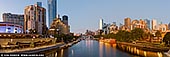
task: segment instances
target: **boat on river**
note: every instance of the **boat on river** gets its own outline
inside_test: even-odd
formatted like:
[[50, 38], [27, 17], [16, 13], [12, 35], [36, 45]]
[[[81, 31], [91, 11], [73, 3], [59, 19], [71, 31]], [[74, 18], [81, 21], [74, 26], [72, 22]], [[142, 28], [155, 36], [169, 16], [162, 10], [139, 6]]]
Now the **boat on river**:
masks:
[[112, 44], [116, 44], [116, 39], [105, 39], [103, 40], [101, 40], [99, 41], [107, 43]]

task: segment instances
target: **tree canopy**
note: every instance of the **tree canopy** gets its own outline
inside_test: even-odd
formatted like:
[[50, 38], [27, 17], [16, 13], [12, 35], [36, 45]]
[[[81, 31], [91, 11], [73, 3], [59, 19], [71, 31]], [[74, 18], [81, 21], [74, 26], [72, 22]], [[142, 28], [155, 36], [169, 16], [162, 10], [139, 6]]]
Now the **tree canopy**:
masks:
[[166, 46], [167, 45], [170, 44], [170, 32], [167, 32], [164, 37], [163, 39], [163, 43], [164, 41]]
[[137, 40], [141, 40], [145, 38], [143, 37], [148, 37], [147, 33], [145, 33], [143, 29], [139, 28], [136, 28], [130, 31], [120, 30], [115, 34], [111, 34], [113, 33], [110, 34], [104, 35], [97, 35], [95, 36], [100, 38], [101, 36], [105, 38], [113, 38], [117, 40], [117, 41], [121, 41], [130, 42]]

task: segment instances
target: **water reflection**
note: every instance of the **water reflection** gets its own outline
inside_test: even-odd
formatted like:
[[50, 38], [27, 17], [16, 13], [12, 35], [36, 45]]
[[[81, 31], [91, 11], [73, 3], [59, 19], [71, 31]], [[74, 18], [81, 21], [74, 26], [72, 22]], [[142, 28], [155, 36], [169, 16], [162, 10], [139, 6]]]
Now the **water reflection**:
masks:
[[131, 57], [131, 55], [129, 54], [116, 49], [116, 45], [111, 45], [107, 43], [100, 42], [93, 40], [84, 40], [74, 45], [73, 46], [66, 49], [62, 49], [57, 52], [57, 56], [55, 57]]

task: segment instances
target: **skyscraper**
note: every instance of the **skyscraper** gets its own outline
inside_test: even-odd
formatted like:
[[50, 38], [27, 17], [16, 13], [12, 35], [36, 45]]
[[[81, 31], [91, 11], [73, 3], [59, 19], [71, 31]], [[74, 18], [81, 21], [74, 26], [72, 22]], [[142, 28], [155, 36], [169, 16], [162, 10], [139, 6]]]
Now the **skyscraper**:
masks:
[[125, 18], [124, 21], [125, 26], [128, 27], [129, 30], [131, 26], [131, 19], [129, 18]]
[[103, 19], [100, 19], [99, 24], [99, 29], [101, 29], [102, 31], [103, 27]]
[[46, 9], [37, 5], [37, 4], [34, 5], [26, 6], [24, 12], [24, 33], [28, 33], [32, 30], [36, 31], [38, 34], [43, 34], [46, 30]]
[[63, 16], [62, 17], [63, 20], [62, 20], [64, 24], [68, 25], [68, 16], [65, 15]]
[[151, 29], [150, 26], [150, 20], [146, 19], [145, 20], [145, 21], [147, 28]]
[[48, 26], [49, 28], [51, 24], [54, 19], [56, 18], [57, 14], [57, 0], [48, 0], [48, 19], [49, 23]]
[[157, 21], [153, 19], [152, 22], [152, 30], [156, 30], [157, 22]]
[[42, 2], [37, 2], [37, 5], [41, 7], [42, 7]]

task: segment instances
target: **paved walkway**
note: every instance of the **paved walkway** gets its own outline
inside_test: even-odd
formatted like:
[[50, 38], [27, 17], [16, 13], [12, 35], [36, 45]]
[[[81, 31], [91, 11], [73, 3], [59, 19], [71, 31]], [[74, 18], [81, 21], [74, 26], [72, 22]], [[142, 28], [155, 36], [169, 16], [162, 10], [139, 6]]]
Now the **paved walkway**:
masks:
[[141, 49], [144, 50], [152, 51], [157, 52], [168, 51], [170, 49], [167, 47], [155, 47], [146, 45], [136, 44], [124, 42], [117, 42], [117, 44], [124, 45], [126, 45], [136, 47]]
[[34, 53], [42, 51], [47, 50], [54, 48], [56, 48], [62, 45], [65, 45], [63, 44], [65, 43], [61, 42], [59, 43], [58, 43], [50, 45], [43, 46], [32, 48], [27, 48], [19, 49], [9, 50], [11, 49], [4, 50], [0, 50], [0, 53]]

